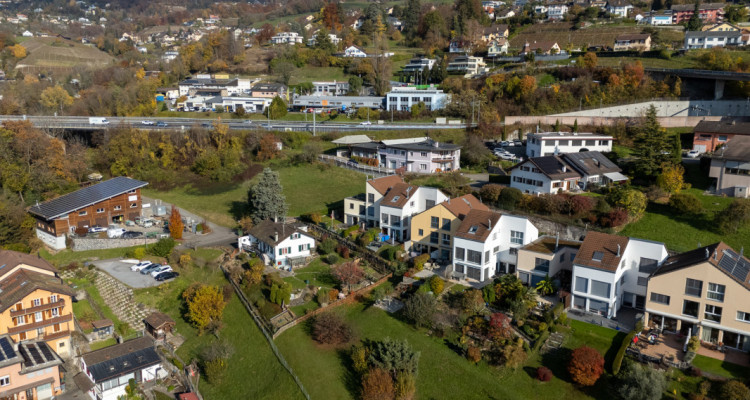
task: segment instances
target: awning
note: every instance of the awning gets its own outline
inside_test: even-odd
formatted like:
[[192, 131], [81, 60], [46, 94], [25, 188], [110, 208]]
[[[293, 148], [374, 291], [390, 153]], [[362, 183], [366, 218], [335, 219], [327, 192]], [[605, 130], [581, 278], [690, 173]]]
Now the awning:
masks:
[[628, 177], [619, 172], [612, 172], [610, 173], [605, 173], [604, 176], [614, 182], [621, 181], [625, 181], [629, 179]]

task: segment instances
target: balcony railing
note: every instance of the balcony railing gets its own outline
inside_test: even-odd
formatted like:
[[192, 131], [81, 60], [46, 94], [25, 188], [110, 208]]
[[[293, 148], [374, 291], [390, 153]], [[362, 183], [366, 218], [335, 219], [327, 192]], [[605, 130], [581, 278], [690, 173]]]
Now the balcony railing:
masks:
[[56, 302], [44, 304], [37, 306], [26, 308], [19, 310], [11, 310], [10, 314], [12, 318], [23, 315], [32, 314], [36, 312], [49, 310], [50, 309], [64, 306], [64, 299], [60, 297]]
[[13, 327], [8, 327], [8, 334], [14, 334], [31, 330], [48, 326], [58, 323], [70, 322], [73, 318], [73, 314], [71, 312], [70, 314], [59, 316], [28, 324], [20, 325]]

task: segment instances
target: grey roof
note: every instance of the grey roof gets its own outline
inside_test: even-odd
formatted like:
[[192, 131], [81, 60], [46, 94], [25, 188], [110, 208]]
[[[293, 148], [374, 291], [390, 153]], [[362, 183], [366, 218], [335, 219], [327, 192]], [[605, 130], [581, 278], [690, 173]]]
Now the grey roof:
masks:
[[[520, 167], [528, 162], [536, 166], [541, 173], [552, 179], [560, 179], [577, 178], [581, 175], [571, 167], [559, 156], [552, 155], [554, 156], [535, 157], [529, 158], [525, 161], [517, 164], [510, 169], [514, 169]], [[564, 166], [566, 170], [562, 170]]]
[[342, 145], [353, 144], [370, 143], [372, 140], [368, 136], [364, 135], [348, 135], [332, 141], [332, 143]]
[[[723, 9], [726, 5], [726, 3], [705, 3], [699, 5], [699, 10], [712, 10]], [[691, 2], [690, 4], [686, 4], [672, 5], [671, 10], [674, 11], [694, 11], [695, 4]]]
[[699, 122], [693, 129], [693, 133], [714, 133], [725, 134], [746, 135], [750, 134], [750, 122], [742, 118], [727, 118], [720, 121], [708, 121], [704, 120]]
[[687, 31], [685, 34], [687, 38], [696, 38], [719, 37], [728, 37], [726, 38], [735, 37], [742, 37], [742, 31]]
[[[309, 237], [310, 234], [299, 229], [297, 224], [287, 224], [267, 219], [261, 221], [250, 229], [249, 234], [261, 241], [275, 248], [275, 246], [287, 238], [293, 233], [299, 233]], [[276, 240], [276, 236], [278, 233], [278, 240]]]
[[335, 105], [359, 103], [364, 104], [382, 104], [386, 97], [374, 96], [328, 96], [306, 95], [294, 98], [293, 103], [295, 105], [322, 105], [323, 100], [324, 101], [328, 102], [328, 106], [335, 106]]
[[90, 374], [95, 382], [98, 382], [127, 374], [134, 371], [153, 365], [160, 363], [160, 359], [154, 348], [154, 344], [153, 340], [146, 336], [128, 341], [123, 343], [111, 346], [85, 354], [82, 357]]
[[621, 169], [601, 153], [597, 151], [585, 151], [587, 152], [567, 153], [562, 156], [571, 167], [583, 174], [588, 175], [598, 175], [611, 172], [621, 172]]
[[125, 177], [117, 177], [76, 191], [53, 199], [44, 203], [33, 206], [28, 209], [30, 213], [49, 220], [53, 219], [122, 194], [140, 188], [145, 187], [149, 183]]
[[721, 148], [713, 154], [713, 158], [736, 161], [750, 162], [750, 136], [738, 136], [740, 135], [734, 137]]
[[250, 89], [254, 91], [259, 90], [263, 91], [266, 90], [277, 90], [282, 91], [286, 89], [286, 86], [282, 84], [278, 83], [259, 83], [255, 85]]
[[195, 79], [187, 79], [180, 82], [179, 81], [179, 85], [189, 85], [193, 86], [204, 85], [227, 86], [238, 86], [238, 79], [211, 79], [197, 78]]
[[27, 373], [57, 365], [63, 364], [62, 359], [43, 341], [29, 342], [23, 341], [19, 343], [18, 350], [24, 358], [23, 367], [23, 373]]

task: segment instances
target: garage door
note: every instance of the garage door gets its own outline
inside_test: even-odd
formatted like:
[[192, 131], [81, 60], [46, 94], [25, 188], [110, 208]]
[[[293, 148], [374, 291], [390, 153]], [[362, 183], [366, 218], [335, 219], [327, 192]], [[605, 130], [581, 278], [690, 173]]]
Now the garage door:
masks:
[[37, 387], [37, 398], [40, 400], [44, 400], [52, 398], [52, 387], [50, 383]]
[[95, 219], [95, 224], [102, 227], [107, 227], [108, 225], [107, 217], [99, 217]]
[[707, 148], [706, 145], [694, 145], [693, 149], [696, 150], [701, 153], [705, 153]]
[[467, 266], [467, 273], [468, 277], [473, 279], [480, 280], [481, 280], [481, 269]]
[[80, 228], [83, 228], [91, 226], [90, 225], [90, 221], [88, 220], [80, 220], [77, 222], [77, 226]]

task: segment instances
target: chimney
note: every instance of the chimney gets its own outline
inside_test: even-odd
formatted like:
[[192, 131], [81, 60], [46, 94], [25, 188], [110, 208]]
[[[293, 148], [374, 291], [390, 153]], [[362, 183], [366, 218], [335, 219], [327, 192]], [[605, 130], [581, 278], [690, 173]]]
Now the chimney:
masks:
[[275, 231], [274, 234], [274, 241], [277, 242], [278, 242], [279, 238], [279, 235], [277, 231]]
[[555, 249], [555, 253], [558, 249], [559, 245], [559, 231], [556, 236]]
[[567, 168], [566, 165], [563, 164], [562, 167], [562, 172], [567, 172]]
[[621, 254], [621, 248], [620, 244], [617, 244], [617, 252], [616, 256], [619, 257]]
[[492, 228], [491, 218], [489, 219], [488, 220], [488, 229], [491, 230]]

